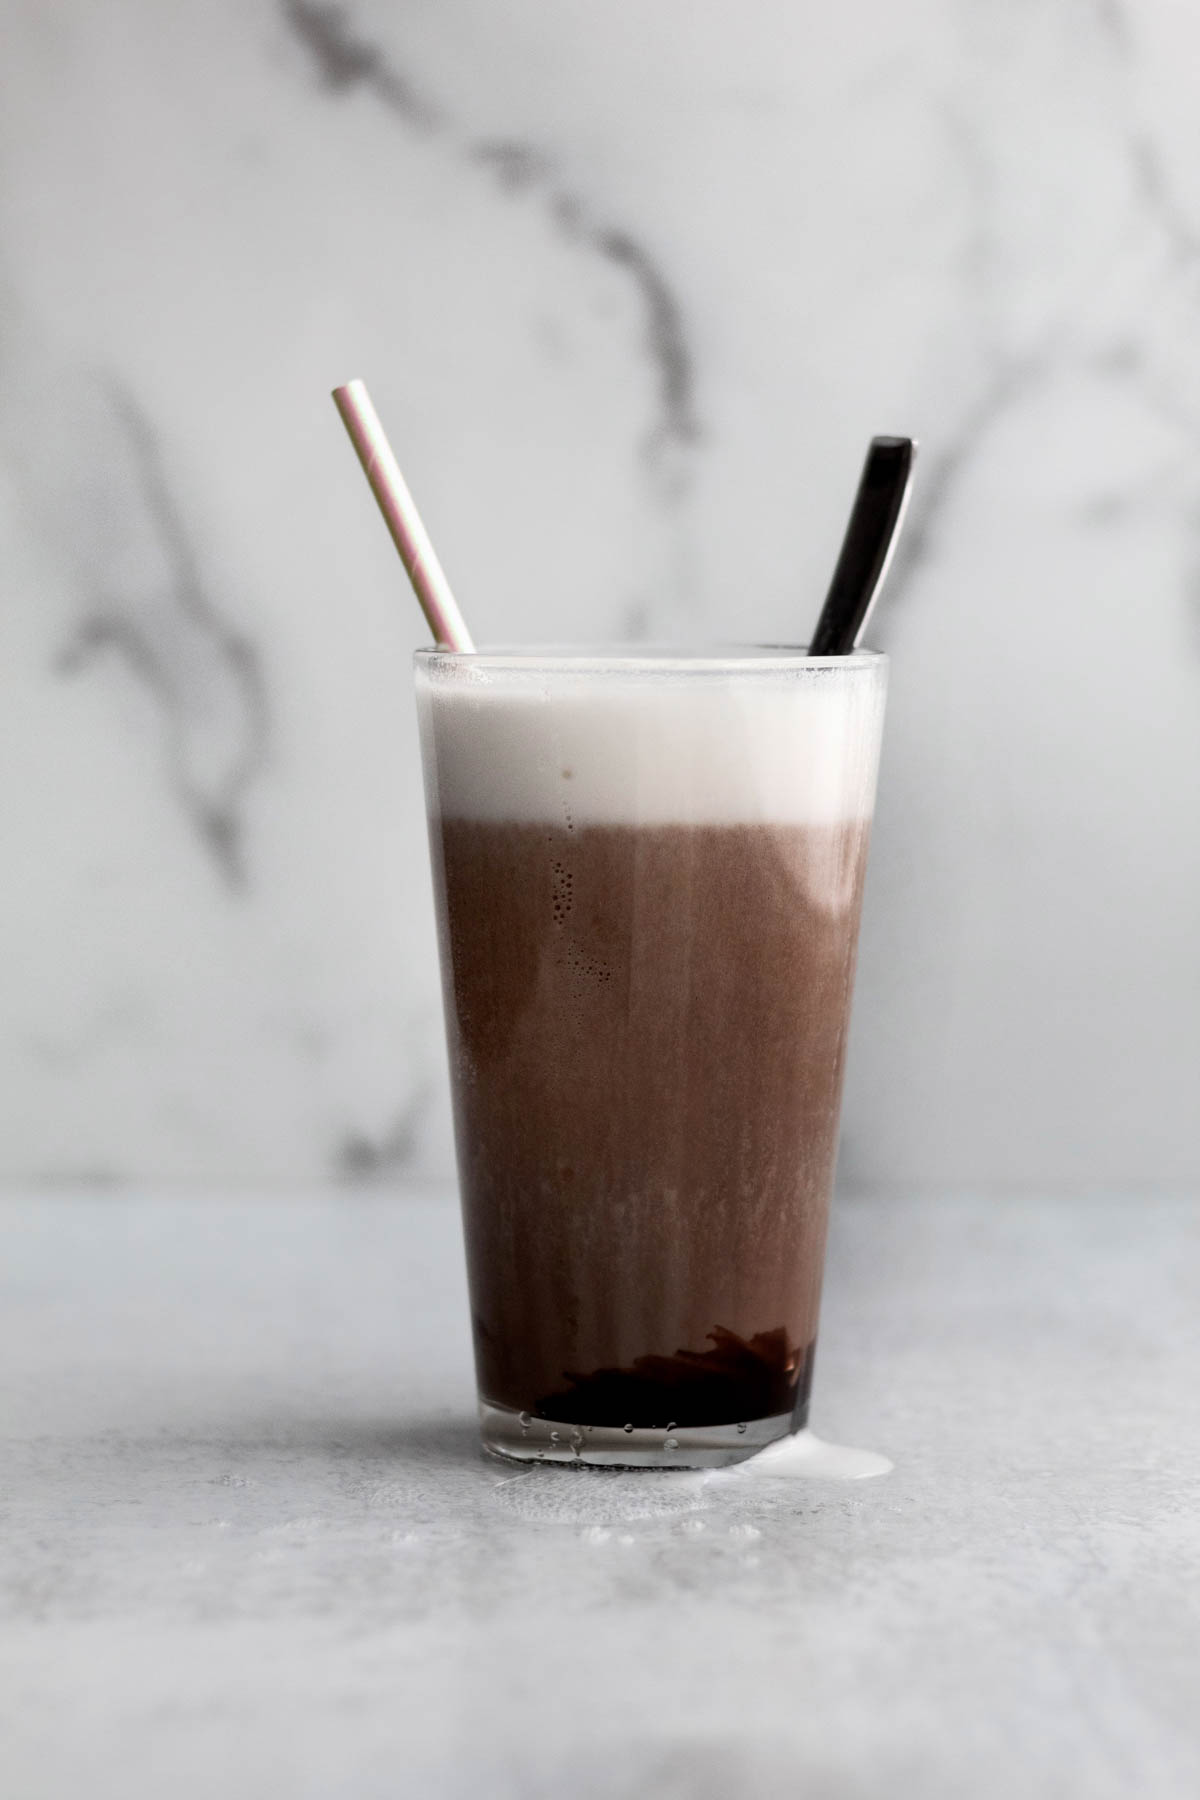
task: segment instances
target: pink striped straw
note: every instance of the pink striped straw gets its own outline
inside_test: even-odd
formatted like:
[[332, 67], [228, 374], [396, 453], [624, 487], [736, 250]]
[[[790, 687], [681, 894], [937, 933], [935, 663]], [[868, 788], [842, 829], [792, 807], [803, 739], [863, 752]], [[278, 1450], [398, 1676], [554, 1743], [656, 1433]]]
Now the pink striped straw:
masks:
[[437, 644], [458, 652], [474, 652], [473, 642], [363, 381], [354, 380], [333, 390], [333, 398]]

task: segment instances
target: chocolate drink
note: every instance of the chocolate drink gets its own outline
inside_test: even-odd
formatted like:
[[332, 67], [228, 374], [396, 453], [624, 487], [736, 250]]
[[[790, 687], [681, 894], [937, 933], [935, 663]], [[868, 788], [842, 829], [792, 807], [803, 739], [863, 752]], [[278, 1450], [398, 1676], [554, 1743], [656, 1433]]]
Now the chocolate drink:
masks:
[[634, 1427], [727, 1424], [786, 1414], [807, 1405], [867, 826], [563, 826], [442, 819], [452, 1042], [458, 1073], [458, 1145], [481, 1391], [490, 1401], [560, 1422]]
[[[510, 1454], [575, 1455], [585, 1460], [662, 1460], [664, 1449], [696, 1461], [731, 1460], [804, 1421], [811, 1378], [848, 1019], [883, 700], [882, 658], [842, 658], [839, 666], [786, 663], [569, 661], [421, 653], [418, 680], [476, 1358], [487, 1443]], [[638, 1434], [671, 1433], [647, 1449]]]

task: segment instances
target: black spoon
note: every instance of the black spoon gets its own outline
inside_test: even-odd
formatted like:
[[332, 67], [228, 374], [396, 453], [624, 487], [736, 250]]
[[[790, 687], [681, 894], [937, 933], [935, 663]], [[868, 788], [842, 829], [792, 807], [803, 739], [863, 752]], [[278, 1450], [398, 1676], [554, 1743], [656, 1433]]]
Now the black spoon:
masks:
[[810, 656], [848, 655], [855, 649], [875, 600], [881, 588], [898, 539], [911, 488], [912, 469], [917, 447], [914, 439], [878, 435], [871, 442], [832, 581], [809, 647]]

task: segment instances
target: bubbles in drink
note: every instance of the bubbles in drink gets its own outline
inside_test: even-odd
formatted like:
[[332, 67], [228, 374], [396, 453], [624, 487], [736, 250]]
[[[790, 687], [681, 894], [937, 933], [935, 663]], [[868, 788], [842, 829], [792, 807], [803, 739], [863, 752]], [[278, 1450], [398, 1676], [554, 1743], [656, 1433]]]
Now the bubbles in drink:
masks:
[[668, 1436], [665, 1441], [665, 1448], [669, 1451], [673, 1451], [679, 1448], [678, 1440], [674, 1437]]
[[624, 1432], [627, 1434], [632, 1434], [634, 1427], [631, 1423], [626, 1423], [623, 1427]]
[[747, 1431], [747, 1426], [745, 1422], [737, 1422], [736, 1429], [739, 1434], [743, 1434]]
[[566, 968], [577, 983], [594, 983], [602, 986], [612, 981], [612, 970], [610, 965], [598, 958], [581, 951], [573, 940], [568, 946], [563, 961], [559, 966]]
[[569, 867], [560, 860], [556, 860], [552, 866], [552, 892], [551, 897], [552, 913], [555, 924], [560, 927], [564, 925], [573, 908], [573, 887], [574, 877]]

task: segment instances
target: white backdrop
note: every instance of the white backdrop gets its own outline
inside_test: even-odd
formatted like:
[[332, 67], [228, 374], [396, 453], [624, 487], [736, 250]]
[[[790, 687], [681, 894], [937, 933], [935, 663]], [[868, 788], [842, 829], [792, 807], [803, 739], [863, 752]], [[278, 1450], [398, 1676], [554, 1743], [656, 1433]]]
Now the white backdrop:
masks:
[[9, 1178], [321, 1180], [450, 1168], [448, 1112], [408, 658], [421, 626], [327, 396], [335, 381], [368, 378], [478, 637], [802, 638], [816, 613], [869, 435], [913, 431], [924, 443], [912, 535], [873, 639], [894, 655], [891, 713], [860, 971], [842, 1174], [853, 1184], [1178, 1184], [1199, 1176], [1200, 980], [1200, 117], [1193, 98], [1200, 15], [1177, 0], [861, 0], [837, 9], [796, 0], [350, 0], [342, 10], [311, 0], [3, 0], [0, 4], [0, 732], [0, 1173]]

